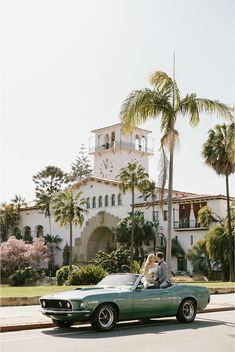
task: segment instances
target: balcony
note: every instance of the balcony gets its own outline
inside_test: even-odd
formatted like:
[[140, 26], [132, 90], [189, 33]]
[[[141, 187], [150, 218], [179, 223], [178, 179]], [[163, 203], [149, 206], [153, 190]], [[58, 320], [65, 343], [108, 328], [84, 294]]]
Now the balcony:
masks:
[[201, 230], [204, 230], [209, 228], [209, 226], [203, 227], [201, 227], [197, 220], [190, 220], [190, 221], [183, 219], [184, 220], [174, 221], [174, 230], [181, 231]]
[[147, 146], [144, 148], [143, 149], [140, 145], [139, 149], [136, 149], [135, 145], [132, 143], [115, 141], [110, 143], [105, 143], [104, 145], [98, 146], [90, 146], [89, 149], [89, 153], [93, 153], [98, 151], [102, 151], [104, 150], [117, 148], [132, 149], [140, 151], [141, 152], [154, 154], [154, 148], [149, 146]]

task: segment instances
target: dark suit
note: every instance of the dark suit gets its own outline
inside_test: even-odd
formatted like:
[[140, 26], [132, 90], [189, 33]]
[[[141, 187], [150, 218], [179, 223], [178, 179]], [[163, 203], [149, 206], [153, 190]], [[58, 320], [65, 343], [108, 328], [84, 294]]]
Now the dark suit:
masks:
[[171, 285], [170, 279], [168, 277], [167, 269], [167, 265], [165, 261], [163, 259], [160, 263], [159, 261], [158, 267], [156, 273], [158, 279], [158, 283], [160, 288], [165, 288]]

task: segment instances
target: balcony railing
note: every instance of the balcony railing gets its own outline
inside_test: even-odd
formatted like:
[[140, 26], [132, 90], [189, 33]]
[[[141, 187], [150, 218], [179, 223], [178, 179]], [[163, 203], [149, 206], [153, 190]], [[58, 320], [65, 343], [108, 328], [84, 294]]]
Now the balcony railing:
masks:
[[175, 221], [174, 222], [174, 229], [180, 229], [178, 230], [183, 229], [181, 230], [188, 229], [194, 229], [207, 228], [207, 225], [206, 227], [204, 226], [205, 227], [200, 226], [200, 224], [196, 221], [198, 220], [190, 220], [190, 221], [183, 219], [185, 220]]
[[90, 146], [89, 148], [89, 152], [92, 153], [96, 151], [102, 151], [108, 149], [124, 147], [138, 150], [142, 152], [147, 152], [152, 153], [154, 152], [154, 148], [149, 146], [141, 147], [141, 146], [137, 149], [135, 145], [135, 144], [121, 141], [123, 142], [113, 141], [115, 142], [107, 143], [106, 143], [100, 146]]

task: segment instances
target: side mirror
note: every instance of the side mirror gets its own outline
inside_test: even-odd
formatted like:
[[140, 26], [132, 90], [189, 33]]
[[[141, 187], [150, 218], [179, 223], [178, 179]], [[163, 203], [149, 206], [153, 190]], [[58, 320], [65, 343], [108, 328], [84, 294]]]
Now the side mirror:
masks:
[[144, 285], [141, 283], [137, 285], [139, 286], [136, 287], [136, 291], [140, 291], [144, 289]]

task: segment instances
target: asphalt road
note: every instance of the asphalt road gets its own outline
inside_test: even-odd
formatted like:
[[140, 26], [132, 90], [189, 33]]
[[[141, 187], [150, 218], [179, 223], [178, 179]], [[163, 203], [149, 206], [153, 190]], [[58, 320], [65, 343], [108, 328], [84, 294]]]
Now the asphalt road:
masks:
[[108, 333], [98, 333], [92, 330], [89, 325], [77, 326], [67, 329], [59, 329], [55, 328], [1, 333], [1, 352], [76, 352], [80, 351], [89, 352], [147, 352], [151, 351], [178, 352], [200, 352], [208, 351], [219, 352], [223, 351], [230, 352], [234, 352], [235, 343], [234, 328], [235, 318], [234, 311], [227, 311], [225, 312], [207, 313], [198, 315], [196, 320], [190, 324], [181, 324], [177, 322], [175, 318], [153, 320], [149, 323], [137, 322], [131, 322], [119, 323], [113, 331]]

